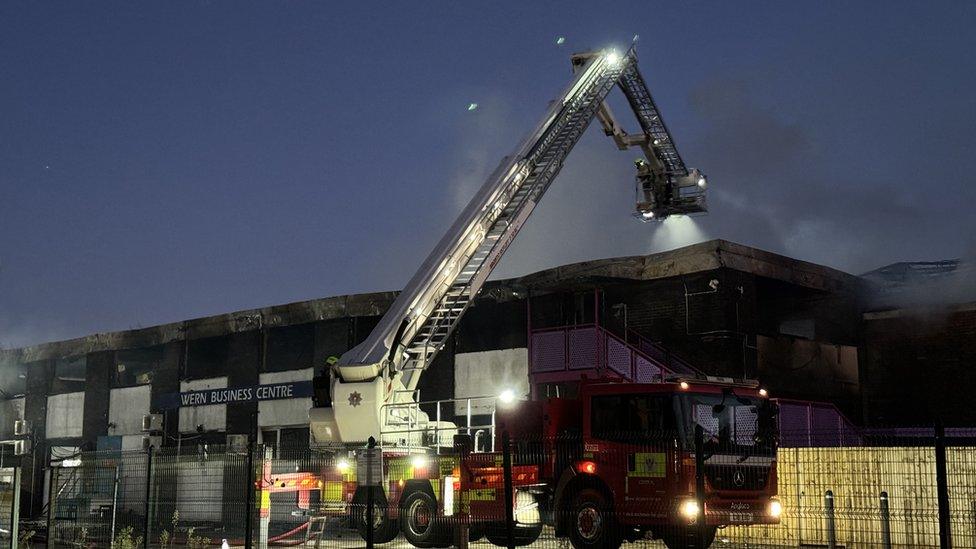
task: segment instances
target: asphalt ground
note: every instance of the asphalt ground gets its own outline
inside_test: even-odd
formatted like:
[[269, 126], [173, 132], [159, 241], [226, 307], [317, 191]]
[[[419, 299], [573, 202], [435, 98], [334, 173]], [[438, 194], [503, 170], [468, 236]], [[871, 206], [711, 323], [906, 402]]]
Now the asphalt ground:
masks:
[[[335, 526], [330, 524], [318, 545], [318, 549], [365, 549], [365, 543], [355, 531]], [[721, 537], [723, 532], [719, 531], [710, 549], [768, 549], [790, 547], [796, 546], [774, 545], [763, 544], [752, 542], [735, 542]], [[573, 549], [568, 539], [558, 539], [553, 536], [552, 529], [547, 527], [536, 542], [525, 547], [543, 549]], [[635, 542], [622, 544], [622, 549], [632, 548], [665, 549], [664, 543], [658, 540], [639, 540]], [[415, 549], [401, 534], [391, 542], [374, 545], [379, 549]], [[468, 543], [470, 549], [492, 549], [498, 547], [484, 540]], [[295, 547], [311, 548], [315, 546], [314, 540], [306, 543], [300, 543]], [[304, 537], [300, 535], [293, 539], [300, 542]]]

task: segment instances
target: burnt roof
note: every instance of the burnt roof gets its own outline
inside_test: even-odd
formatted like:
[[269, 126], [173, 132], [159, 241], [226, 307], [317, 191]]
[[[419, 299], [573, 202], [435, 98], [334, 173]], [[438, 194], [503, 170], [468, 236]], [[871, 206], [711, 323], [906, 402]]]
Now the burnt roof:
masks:
[[[481, 298], [503, 300], [523, 297], [523, 292], [552, 292], [601, 286], [611, 282], [652, 280], [728, 268], [812, 289], [830, 292], [856, 291], [862, 282], [859, 278], [838, 270], [731, 242], [717, 239], [660, 253], [585, 261], [548, 269], [513, 279], [491, 281], [482, 292]], [[359, 316], [376, 316], [384, 313], [398, 294], [393, 291], [336, 296], [233, 312], [132, 330], [101, 333], [77, 338], [0, 351], [0, 359], [28, 362], [79, 355], [93, 352], [147, 347], [185, 339], [198, 339], [258, 329]]]

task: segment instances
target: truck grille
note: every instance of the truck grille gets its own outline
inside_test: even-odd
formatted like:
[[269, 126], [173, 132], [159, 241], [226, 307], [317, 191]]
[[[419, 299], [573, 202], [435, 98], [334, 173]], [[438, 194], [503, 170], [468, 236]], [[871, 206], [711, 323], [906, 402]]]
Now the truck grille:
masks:
[[706, 477], [713, 488], [720, 490], [764, 490], [768, 482], [770, 467], [764, 466], [749, 466], [715, 465], [705, 467]]

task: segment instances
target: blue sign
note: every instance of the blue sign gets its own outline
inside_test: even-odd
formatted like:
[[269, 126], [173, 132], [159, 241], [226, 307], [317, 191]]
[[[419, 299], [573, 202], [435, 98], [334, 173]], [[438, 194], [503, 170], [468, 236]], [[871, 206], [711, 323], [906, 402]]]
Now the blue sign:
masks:
[[198, 406], [295, 398], [307, 398], [313, 395], [312, 381], [298, 381], [236, 388], [209, 389], [166, 394], [161, 396], [161, 404], [163, 408], [193, 407]]

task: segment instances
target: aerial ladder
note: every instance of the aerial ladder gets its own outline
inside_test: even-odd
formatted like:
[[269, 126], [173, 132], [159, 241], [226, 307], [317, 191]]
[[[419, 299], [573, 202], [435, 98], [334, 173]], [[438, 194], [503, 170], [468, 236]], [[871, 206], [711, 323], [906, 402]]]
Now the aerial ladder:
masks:
[[[598, 118], [605, 134], [622, 150], [638, 147], [644, 157], [636, 161], [636, 216], [643, 221], [662, 220], [672, 215], [688, 215], [705, 212], [705, 175], [685, 165], [639, 71], [634, 45], [623, 54], [611, 49], [573, 55], [574, 78], [515, 152], [503, 159], [416, 272], [366, 339], [342, 355], [329, 371], [331, 406], [315, 407], [310, 412], [310, 427], [313, 443], [361, 442], [372, 436], [385, 445], [448, 444], [457, 431], [453, 423], [430, 419], [416, 404], [418, 381], [447, 341], [468, 307], [562, 168], [565, 160], [593, 119]], [[630, 135], [620, 125], [604, 100], [615, 85], [619, 86], [637, 119], [641, 131]], [[423, 432], [402, 428], [406, 425], [424, 425]]]

